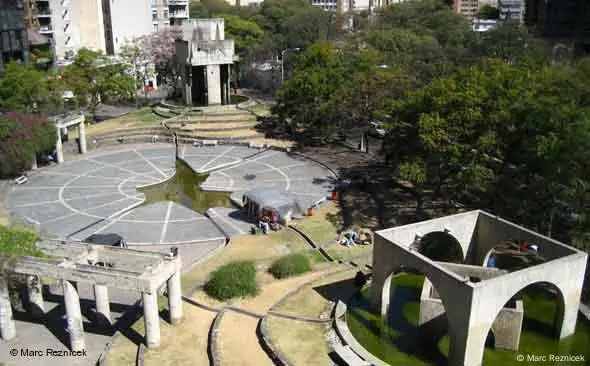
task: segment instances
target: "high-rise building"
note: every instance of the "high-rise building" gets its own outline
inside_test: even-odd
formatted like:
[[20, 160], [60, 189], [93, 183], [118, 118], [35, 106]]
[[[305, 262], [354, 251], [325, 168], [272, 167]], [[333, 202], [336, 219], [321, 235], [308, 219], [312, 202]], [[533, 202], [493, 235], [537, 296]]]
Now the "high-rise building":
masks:
[[500, 0], [499, 2], [500, 20], [508, 20], [517, 21], [523, 23], [525, 15], [525, 0]]
[[71, 57], [77, 50], [83, 47], [101, 51], [107, 54], [116, 54], [124, 43], [142, 35], [148, 34], [152, 31], [151, 18], [151, 5], [149, 0], [126, 0], [122, 1], [106, 0], [30, 0], [33, 10], [32, 14], [38, 25], [40, 33], [52, 39], [57, 59], [63, 59]]
[[4, 64], [12, 60], [26, 62], [28, 57], [28, 51], [27, 34], [24, 19], [24, 4], [22, 0], [0, 0], [0, 71], [4, 69]]
[[151, 16], [153, 28], [154, 31], [173, 25], [181, 25], [189, 19], [189, 0], [151, 0]]

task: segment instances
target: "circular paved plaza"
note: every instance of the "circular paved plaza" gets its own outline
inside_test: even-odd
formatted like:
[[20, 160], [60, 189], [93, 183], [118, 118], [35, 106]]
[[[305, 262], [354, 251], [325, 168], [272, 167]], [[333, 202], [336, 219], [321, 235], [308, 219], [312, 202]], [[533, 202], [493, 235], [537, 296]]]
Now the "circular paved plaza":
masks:
[[[38, 225], [43, 232], [61, 239], [82, 240], [96, 233], [116, 233], [124, 237], [130, 245], [139, 246], [202, 243], [225, 239], [225, 235], [209, 218], [173, 202], [160, 202], [152, 204], [144, 204], [144, 194], [137, 191], [136, 186], [155, 184], [169, 178], [174, 174], [175, 150], [172, 145], [132, 145], [118, 151], [97, 153], [57, 166], [44, 168], [30, 175], [29, 183], [13, 186], [8, 203], [12, 214], [30, 224]], [[254, 187], [274, 187], [287, 190], [308, 206], [325, 198], [331, 190], [333, 176], [328, 170], [310, 161], [293, 157], [279, 151], [250, 149], [246, 147], [226, 145], [209, 147], [187, 146], [181, 147], [180, 155], [196, 172], [210, 172], [209, 178], [200, 186], [205, 190], [233, 192], [242, 192]]]

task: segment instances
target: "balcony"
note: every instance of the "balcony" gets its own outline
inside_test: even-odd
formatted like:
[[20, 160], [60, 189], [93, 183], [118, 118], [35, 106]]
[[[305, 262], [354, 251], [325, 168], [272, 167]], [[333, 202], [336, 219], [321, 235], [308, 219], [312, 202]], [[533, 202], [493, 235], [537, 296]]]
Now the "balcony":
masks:
[[41, 25], [39, 28], [39, 33], [44, 34], [48, 34], [53, 33], [53, 29], [51, 25]]
[[189, 1], [187, 0], [168, 0], [168, 5], [177, 6], [187, 6], [189, 3]]
[[170, 12], [169, 14], [169, 18], [177, 18], [188, 19], [189, 17], [189, 15], [188, 11], [178, 11], [176, 12]]
[[51, 10], [47, 7], [43, 7], [45, 8], [39, 8], [35, 10], [34, 11], [33, 13], [35, 18], [50, 18], [51, 16]]

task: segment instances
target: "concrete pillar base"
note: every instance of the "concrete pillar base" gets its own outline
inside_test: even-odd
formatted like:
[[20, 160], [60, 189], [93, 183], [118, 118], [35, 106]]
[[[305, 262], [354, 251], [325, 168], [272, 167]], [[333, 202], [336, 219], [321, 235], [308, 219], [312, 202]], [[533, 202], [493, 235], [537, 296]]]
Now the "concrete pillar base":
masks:
[[67, 327], [70, 340], [70, 347], [72, 351], [82, 351], [85, 347], [83, 324], [82, 316], [80, 307], [79, 296], [74, 285], [68, 281], [62, 279], [62, 284], [64, 296], [64, 301], [66, 309]]
[[150, 293], [142, 293], [144, 316], [145, 332], [146, 344], [148, 348], [156, 348], [160, 346], [160, 331], [158, 307], [157, 295], [157, 291], [155, 289]]
[[182, 317], [182, 304], [181, 285], [180, 274], [178, 270], [177, 272], [167, 280], [168, 297], [168, 301], [170, 317], [170, 322], [173, 324], [178, 324]]
[[80, 153], [82, 154], [86, 154], [87, 150], [87, 144], [85, 130], [85, 125], [83, 121], [79, 126], [79, 133]]
[[110, 326], [112, 323], [108, 293], [108, 288], [103, 285], [94, 284], [94, 293], [96, 305], [96, 314], [97, 318], [96, 320], [100, 325], [105, 326]]
[[42, 291], [42, 284], [40, 278], [37, 276], [28, 276], [26, 281], [28, 298], [31, 314], [35, 317], [43, 317], [45, 314], [44, 303]]
[[4, 279], [0, 279], [0, 335], [3, 340], [9, 340], [14, 338], [16, 334], [15, 324], [12, 311], [9, 294], [8, 287]]

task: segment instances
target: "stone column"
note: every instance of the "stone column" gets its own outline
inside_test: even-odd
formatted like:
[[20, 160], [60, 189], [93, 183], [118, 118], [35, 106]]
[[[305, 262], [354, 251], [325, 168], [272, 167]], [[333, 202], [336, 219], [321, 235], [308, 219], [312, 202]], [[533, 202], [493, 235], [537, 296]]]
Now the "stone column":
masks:
[[66, 280], [62, 280], [62, 284], [64, 296], [64, 301], [66, 309], [67, 325], [67, 330], [69, 334], [70, 344], [71, 351], [81, 351], [85, 348], [83, 324], [78, 292], [73, 284]]
[[31, 166], [32, 170], [34, 170], [38, 169], [37, 159], [37, 155], [35, 151], [32, 155], [32, 162]]
[[80, 152], [81, 154], [85, 154], [87, 150], [87, 145], [85, 129], [85, 122], [81, 122], [79, 126], [79, 134]]
[[15, 323], [13, 317], [9, 294], [8, 287], [4, 279], [0, 278], [0, 335], [3, 340], [9, 340], [15, 337], [16, 331], [15, 327]]
[[60, 164], [64, 162], [63, 149], [62, 140], [61, 129], [59, 128], [57, 128], [57, 138], [56, 145], [57, 159], [57, 163]]
[[227, 85], [226, 89], [227, 95], [227, 104], [231, 104], [231, 64], [227, 64]]
[[208, 94], [207, 97], [207, 101], [208, 105], [217, 105], [221, 104], [221, 91], [220, 64], [215, 64], [205, 66], [207, 79], [207, 90]]
[[96, 305], [96, 314], [98, 322], [105, 326], [110, 326], [112, 321], [111, 318], [110, 306], [108, 294], [108, 290], [107, 286], [95, 284], [94, 287], [94, 294]]
[[154, 288], [151, 293], [143, 292], [142, 294], [144, 314], [144, 319], [146, 339], [146, 345], [150, 348], [155, 348], [159, 347], [160, 343], [160, 334], [159, 317], [157, 296], [157, 292]]
[[28, 301], [31, 308], [30, 310], [32, 315], [36, 317], [42, 317], [45, 313], [43, 296], [42, 291], [42, 284], [39, 276], [29, 275], [31, 276], [27, 276], [26, 283], [27, 287]]
[[173, 325], [179, 323], [182, 317], [182, 305], [181, 284], [181, 280], [180, 271], [178, 270], [167, 280], [168, 300], [169, 309], [170, 317], [170, 321]]

